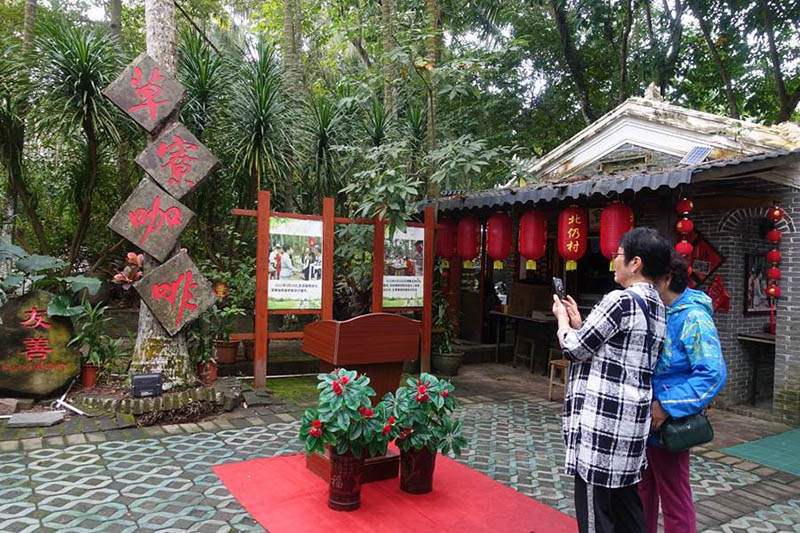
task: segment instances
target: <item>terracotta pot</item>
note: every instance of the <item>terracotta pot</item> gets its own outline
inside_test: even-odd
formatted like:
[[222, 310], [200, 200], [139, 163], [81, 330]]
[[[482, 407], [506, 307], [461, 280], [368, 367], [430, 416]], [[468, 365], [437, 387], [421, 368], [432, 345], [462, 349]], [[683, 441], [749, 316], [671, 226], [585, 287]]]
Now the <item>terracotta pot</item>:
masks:
[[239, 342], [214, 340], [215, 350], [215, 358], [218, 364], [235, 364]]
[[328, 507], [336, 511], [352, 511], [360, 508], [360, 498], [361, 480], [364, 461], [364, 457], [356, 458], [349, 452], [343, 455], [339, 455], [333, 449], [329, 448], [328, 453], [330, 464], [330, 471]]
[[246, 360], [251, 361], [254, 359], [255, 344], [255, 340], [247, 340], [243, 341], [244, 353]]
[[437, 453], [429, 451], [426, 446], [420, 451], [401, 451], [400, 456], [400, 487], [402, 491], [414, 494], [424, 494], [432, 491], [432, 487], [434, 470]]
[[98, 365], [86, 364], [81, 365], [81, 383], [84, 388], [91, 388], [97, 385], [97, 378], [100, 368]]
[[434, 372], [441, 375], [452, 376], [456, 375], [462, 363], [464, 352], [454, 352], [456, 353], [442, 354], [432, 354], [431, 358], [431, 362]]
[[197, 373], [202, 383], [206, 385], [211, 385], [216, 381], [217, 377], [217, 365], [215, 361], [210, 361], [206, 363], [198, 363], [197, 368]]

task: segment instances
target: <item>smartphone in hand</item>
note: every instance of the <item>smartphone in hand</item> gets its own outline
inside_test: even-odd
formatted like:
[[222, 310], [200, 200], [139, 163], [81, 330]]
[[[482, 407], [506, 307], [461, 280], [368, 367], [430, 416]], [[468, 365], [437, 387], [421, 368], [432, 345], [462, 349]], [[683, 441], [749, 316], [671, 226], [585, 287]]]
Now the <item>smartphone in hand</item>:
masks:
[[562, 300], [566, 298], [566, 293], [564, 283], [562, 279], [558, 277], [553, 277], [553, 285], [554, 293]]

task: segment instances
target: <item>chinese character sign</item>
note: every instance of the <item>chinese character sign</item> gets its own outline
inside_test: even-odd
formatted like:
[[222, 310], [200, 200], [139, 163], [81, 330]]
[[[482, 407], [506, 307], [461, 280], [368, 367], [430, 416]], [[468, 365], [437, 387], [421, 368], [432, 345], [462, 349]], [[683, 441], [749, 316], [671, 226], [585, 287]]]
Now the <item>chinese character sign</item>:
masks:
[[145, 177], [110, 221], [109, 227], [158, 260], [163, 262], [174, 247], [179, 236], [194, 215], [192, 211], [163, 191], [149, 179]]
[[269, 275], [268, 290], [268, 309], [321, 309], [322, 295], [323, 228], [321, 220], [316, 220], [270, 217]]
[[104, 95], [141, 126], [151, 133], [177, 108], [185, 94], [185, 88], [179, 83], [163, 74], [163, 69], [144, 52], [136, 58], [123, 72], [116, 80], [103, 91]]
[[76, 348], [67, 346], [74, 333], [70, 320], [66, 317], [48, 316], [47, 308], [54, 295], [36, 290], [21, 297], [12, 299], [0, 309], [0, 385], [0, 394], [36, 396], [45, 396], [65, 387], [76, 375], [80, 366], [80, 354]]
[[390, 238], [386, 237], [384, 247], [383, 307], [423, 307], [423, 277], [424, 255], [424, 228], [409, 227], [404, 231], [396, 230]]
[[170, 335], [175, 335], [186, 324], [192, 321], [217, 300], [211, 285], [188, 256], [187, 252], [183, 251], [164, 264], [154, 269], [133, 286], [161, 324]]
[[145, 170], [161, 187], [178, 200], [195, 187], [214, 170], [218, 162], [211, 152], [204, 146], [181, 124], [177, 124], [164, 132], [139, 155], [136, 159], [137, 164]]
[[588, 228], [588, 217], [585, 210], [576, 206], [572, 206], [565, 209], [559, 213], [558, 224], [558, 251], [561, 256], [566, 262], [566, 270], [575, 270], [577, 267], [577, 261], [582, 258], [586, 251], [587, 246]]

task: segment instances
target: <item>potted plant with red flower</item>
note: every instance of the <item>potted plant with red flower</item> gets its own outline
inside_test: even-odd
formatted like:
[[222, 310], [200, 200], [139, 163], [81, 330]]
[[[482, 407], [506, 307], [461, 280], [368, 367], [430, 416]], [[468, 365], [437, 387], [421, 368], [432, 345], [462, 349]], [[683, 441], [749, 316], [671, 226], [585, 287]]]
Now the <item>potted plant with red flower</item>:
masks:
[[399, 387], [394, 395], [387, 394], [384, 399], [387, 411], [396, 418], [391, 431], [397, 433], [396, 445], [401, 451], [400, 478], [400, 486], [403, 491], [416, 494], [426, 493], [432, 491], [433, 475], [437, 453], [460, 455], [462, 447], [466, 446], [466, 440], [461, 434], [463, 425], [450, 416], [458, 404], [453, 395], [454, 387], [449, 381], [437, 378], [430, 374], [422, 373], [419, 379], [414, 377], [409, 378], [406, 385]]
[[318, 375], [320, 393], [317, 408], [306, 410], [303, 415], [299, 437], [305, 444], [305, 453], [327, 453], [331, 464], [328, 505], [333, 510], [352, 511], [360, 506], [361, 473], [365, 455], [376, 456], [385, 454], [393, 430], [385, 404], [380, 403], [373, 407], [370, 398], [375, 396], [375, 392], [369, 385], [370, 381], [368, 377], [346, 369], [337, 369], [330, 373]]

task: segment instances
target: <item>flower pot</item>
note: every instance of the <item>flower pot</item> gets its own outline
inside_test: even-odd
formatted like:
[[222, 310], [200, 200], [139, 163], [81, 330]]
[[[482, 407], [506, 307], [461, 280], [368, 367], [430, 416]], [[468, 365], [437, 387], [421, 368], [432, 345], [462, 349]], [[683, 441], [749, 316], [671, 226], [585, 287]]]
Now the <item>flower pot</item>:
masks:
[[238, 347], [238, 342], [216, 340], [214, 341], [215, 351], [215, 358], [218, 364], [228, 364], [235, 363]]
[[84, 388], [91, 388], [97, 385], [97, 378], [99, 371], [100, 367], [98, 365], [86, 364], [81, 365], [81, 383]]
[[405, 451], [401, 450], [400, 457], [400, 487], [402, 491], [413, 494], [424, 494], [432, 491], [433, 475], [437, 453], [429, 451], [427, 447], [424, 447], [418, 451], [413, 450]]
[[197, 368], [197, 373], [202, 383], [206, 385], [210, 385], [214, 383], [217, 378], [217, 365], [215, 361], [210, 361], [206, 363], [198, 363]]
[[244, 353], [246, 360], [251, 361], [254, 359], [255, 344], [255, 340], [243, 340]]
[[456, 353], [442, 354], [432, 354], [431, 361], [434, 372], [441, 375], [452, 376], [456, 375], [462, 363], [464, 352], [454, 352]]
[[334, 449], [329, 448], [328, 454], [330, 461], [330, 470], [328, 508], [338, 511], [352, 511], [360, 508], [360, 499], [361, 479], [364, 461], [364, 457], [356, 458], [349, 452], [343, 455], [336, 453]]

